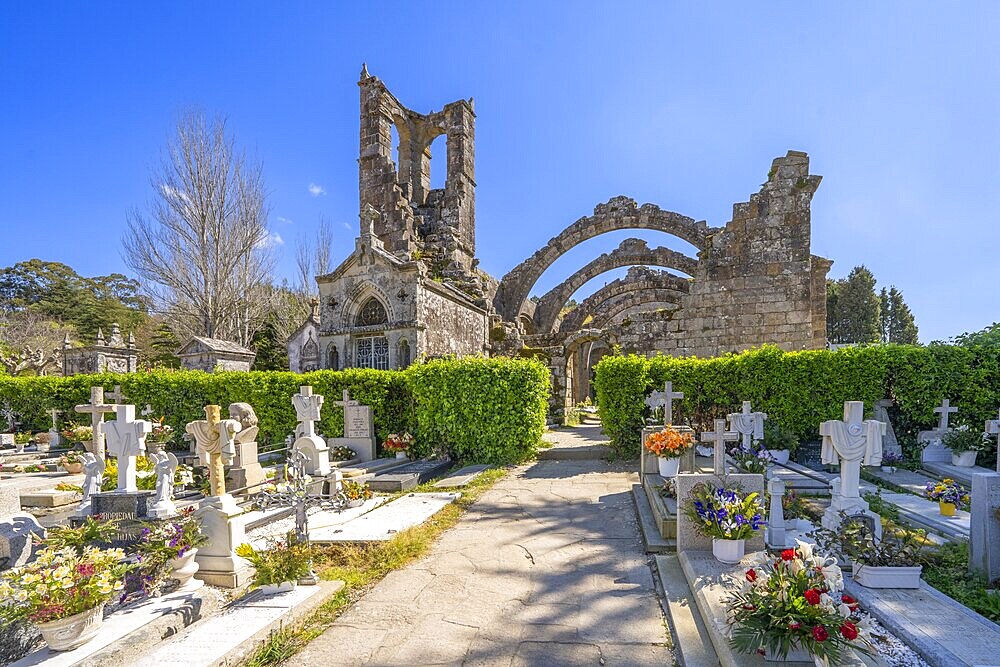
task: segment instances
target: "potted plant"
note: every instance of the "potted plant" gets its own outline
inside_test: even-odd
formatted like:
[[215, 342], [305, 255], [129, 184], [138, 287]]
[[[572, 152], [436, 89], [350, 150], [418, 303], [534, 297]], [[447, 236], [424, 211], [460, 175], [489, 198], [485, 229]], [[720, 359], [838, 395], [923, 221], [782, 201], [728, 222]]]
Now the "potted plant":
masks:
[[668, 424], [666, 427], [649, 435], [644, 444], [645, 448], [658, 457], [659, 475], [667, 478], [677, 476], [679, 469], [680, 457], [694, 445], [694, 439], [693, 434], [681, 431]]
[[343, 446], [337, 446], [330, 449], [330, 459], [335, 462], [348, 461], [352, 460], [357, 457], [357, 452], [349, 447]]
[[60, 464], [67, 473], [72, 474], [80, 474], [83, 469], [83, 459], [81, 454], [74, 451], [70, 451], [60, 457]]
[[313, 549], [304, 543], [294, 543], [274, 542], [269, 549], [259, 550], [248, 544], [241, 544], [236, 551], [237, 555], [248, 560], [254, 566], [253, 585], [261, 589], [264, 594], [273, 594], [293, 590], [298, 580], [311, 574], [311, 568]]
[[903, 455], [892, 452], [885, 452], [882, 457], [881, 464], [881, 470], [886, 473], [891, 474], [895, 472], [898, 466], [903, 460]]
[[761, 474], [765, 474], [769, 465], [774, 461], [773, 453], [756, 443], [748, 445], [741, 443], [729, 451], [729, 454], [740, 468], [749, 473]]
[[366, 483], [361, 483], [348, 480], [342, 480], [341, 492], [347, 500], [346, 508], [351, 508], [358, 507], [364, 504], [365, 501], [373, 497], [373, 492]]
[[169, 424], [164, 423], [164, 417], [161, 417], [157, 420], [152, 422], [152, 430], [146, 437], [147, 451], [151, 453], [158, 453], [162, 451], [173, 438], [174, 430]]
[[93, 437], [93, 428], [90, 426], [79, 426], [68, 424], [61, 433], [63, 437], [70, 445], [75, 444], [83, 444], [92, 441]]
[[41, 452], [46, 452], [50, 451], [51, 445], [51, 434], [46, 431], [37, 433], [32, 437], [36, 447], [36, 451]]
[[394, 433], [389, 435], [383, 444], [383, 448], [390, 452], [394, 452], [397, 459], [406, 459], [410, 448], [414, 444], [415, 440], [411, 434], [405, 432], [400, 434]]
[[746, 569], [738, 590], [724, 600], [731, 629], [730, 642], [734, 649], [745, 654], [758, 654], [768, 661], [799, 661], [830, 665], [844, 664], [843, 657], [846, 650], [855, 649], [869, 655], [873, 654], [869, 626], [859, 615], [857, 600], [843, 593], [843, 576], [835, 560], [814, 554], [811, 545], [798, 541], [797, 548], [784, 550], [776, 560], [762, 559], [762, 564]]
[[23, 453], [25, 445], [29, 444], [32, 439], [32, 434], [29, 432], [19, 432], [15, 434], [15, 453]]
[[989, 449], [991, 444], [988, 434], [971, 429], [968, 425], [962, 425], [944, 434], [941, 440], [942, 444], [952, 452], [952, 464], [959, 467], [974, 467], [979, 452]]
[[763, 446], [770, 454], [775, 463], [786, 464], [798, 448], [799, 440], [795, 432], [784, 428], [774, 421], [765, 420]]
[[963, 487], [950, 478], [946, 478], [939, 482], [928, 482], [925, 488], [925, 494], [929, 499], [938, 501], [940, 514], [947, 517], [954, 516], [957, 507], [967, 507], [969, 500], [969, 495]]
[[199, 565], [195, 560], [199, 547], [207, 543], [208, 539], [203, 533], [200, 520], [195, 516], [193, 507], [188, 507], [181, 511], [178, 517], [158, 522], [152, 522], [145, 524], [142, 530], [142, 538], [136, 550], [143, 556], [142, 561], [151, 565], [153, 580], [160, 581], [168, 577], [178, 581], [177, 591], [189, 591], [199, 587], [202, 582], [192, 579], [199, 569]]
[[764, 509], [759, 493], [746, 493], [737, 486], [730, 488], [717, 488], [707, 483], [699, 483], [692, 488], [689, 499], [685, 507], [685, 511], [700, 533], [713, 539], [713, 553], [720, 562], [731, 564], [739, 562], [745, 554], [745, 541], [766, 524], [764, 518]]
[[875, 589], [886, 588], [919, 589], [922, 569], [920, 562], [924, 531], [912, 532], [896, 527], [885, 525], [881, 539], [877, 539], [873, 532], [864, 522], [852, 520], [846, 513], [840, 512], [840, 524], [836, 531], [824, 529], [815, 533], [816, 542], [824, 552], [831, 553], [845, 561], [853, 563], [852, 577], [862, 586]]
[[104, 605], [123, 588], [125, 574], [132, 567], [124, 562], [125, 554], [119, 549], [102, 550], [88, 546], [79, 551], [71, 547], [61, 549], [49, 548], [43, 549], [36, 560], [22, 567], [4, 573], [0, 579], [0, 599], [5, 600], [0, 612], [5, 618], [26, 618], [36, 626], [51, 649], [55, 651], [67, 651], [81, 646], [94, 637], [102, 626]]

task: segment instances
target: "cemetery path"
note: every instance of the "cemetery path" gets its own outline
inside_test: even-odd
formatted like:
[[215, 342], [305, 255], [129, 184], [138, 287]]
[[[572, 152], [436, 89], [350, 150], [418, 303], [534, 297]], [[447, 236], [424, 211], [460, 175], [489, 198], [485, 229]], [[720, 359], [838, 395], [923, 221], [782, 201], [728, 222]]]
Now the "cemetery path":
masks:
[[[434, 546], [427, 557], [389, 575], [290, 661], [291, 665], [502, 665], [506, 667], [526, 665], [661, 665], [673, 663], [667, 631], [650, 568], [641, 546], [630, 490], [638, 475], [628, 466], [595, 460], [542, 461], [516, 468], [482, 496]], [[577, 434], [561, 431], [559, 439], [578, 437], [583, 445], [592, 443], [600, 427], [582, 427]]]

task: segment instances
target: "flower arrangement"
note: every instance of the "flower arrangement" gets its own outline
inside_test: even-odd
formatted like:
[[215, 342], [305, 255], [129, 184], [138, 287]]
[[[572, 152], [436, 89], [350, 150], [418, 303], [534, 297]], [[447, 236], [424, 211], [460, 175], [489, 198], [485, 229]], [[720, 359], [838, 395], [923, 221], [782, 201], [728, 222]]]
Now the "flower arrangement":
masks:
[[645, 448], [658, 457], [668, 459], [680, 457], [695, 444], [693, 434], [679, 431], [671, 426], [666, 426], [665, 428], [649, 435], [644, 444]]
[[406, 432], [400, 434], [394, 433], [389, 435], [383, 444], [384, 449], [391, 452], [407, 452], [414, 443], [416, 439], [410, 433]]
[[78, 464], [83, 462], [83, 458], [81, 453], [76, 451], [71, 451], [64, 454], [60, 457], [60, 462], [62, 465], [73, 464]]
[[15, 444], [27, 444], [31, 442], [33, 436], [31, 432], [19, 432], [15, 434]]
[[989, 434], [976, 430], [971, 429], [968, 425], [962, 425], [944, 434], [941, 439], [941, 444], [956, 454], [968, 451], [982, 452], [992, 450], [996, 446], [990, 439]]
[[951, 504], [960, 507], [964, 507], [968, 505], [970, 497], [967, 491], [960, 485], [950, 478], [946, 478], [939, 482], [928, 482], [925, 488], [925, 494], [927, 498], [943, 503]]
[[749, 473], [765, 474], [769, 465], [774, 460], [769, 450], [755, 443], [748, 445], [741, 443], [728, 452], [740, 468]]
[[835, 560], [815, 555], [810, 544], [799, 541], [797, 548], [784, 550], [775, 561], [768, 560], [746, 570], [739, 590], [726, 599], [731, 646], [742, 653], [786, 657], [794, 649], [802, 649], [827, 664], [843, 664], [842, 657], [845, 650], [852, 648], [869, 655], [873, 654], [869, 624], [858, 613], [858, 601], [843, 592], [843, 575]]
[[0, 579], [0, 599], [4, 600], [0, 615], [10, 619], [25, 617], [36, 625], [66, 618], [96, 608], [108, 602], [123, 586], [125, 574], [133, 567], [123, 562], [126, 555], [119, 549], [102, 550], [88, 545], [80, 551], [71, 547], [42, 549], [36, 560], [22, 567], [4, 573]]
[[793, 455], [798, 448], [799, 444], [799, 439], [795, 432], [783, 427], [775, 421], [771, 420], [766, 420], [764, 428], [763, 448], [769, 451], [778, 451], [787, 450]]
[[276, 542], [270, 548], [258, 551], [249, 544], [241, 544], [236, 550], [237, 555], [248, 560], [255, 568], [253, 579], [254, 586], [276, 585], [288, 582], [295, 582], [311, 573], [313, 549], [305, 543], [292, 543]]
[[900, 465], [903, 462], [904, 458], [902, 454], [898, 454], [894, 452], [884, 452], [882, 456], [881, 463], [881, 467], [892, 467]]
[[44, 541], [46, 547], [55, 550], [74, 549], [80, 556], [88, 546], [92, 546], [109, 543], [117, 533], [117, 528], [113, 522], [104, 521], [97, 517], [92, 516], [87, 518], [78, 527], [62, 526], [50, 528]]
[[357, 457], [357, 452], [349, 447], [343, 446], [337, 446], [330, 449], [330, 457], [331, 461], [348, 461]]
[[48, 468], [41, 464], [34, 464], [22, 465], [16, 464], [14, 465], [10, 465], [0, 466], [0, 472], [17, 473], [28, 473], [47, 472]]
[[140, 584], [145, 593], [154, 595], [173, 572], [173, 560], [180, 558], [208, 542], [208, 538], [202, 533], [201, 522], [194, 514], [194, 507], [188, 507], [181, 511], [178, 517], [160, 522], [147, 522], [143, 524], [141, 539], [136, 548], [143, 571]]
[[349, 480], [343, 480], [341, 490], [348, 501], [363, 500], [367, 500], [373, 497], [373, 493], [367, 484], [356, 482]]
[[669, 498], [676, 499], [677, 497], [676, 482], [676, 477], [667, 477], [658, 491], [660, 496], [664, 498]]
[[160, 417], [159, 419], [152, 422], [152, 430], [146, 437], [146, 442], [159, 443], [167, 443], [173, 438], [174, 429], [168, 424], [164, 423], [164, 417]]
[[729, 488], [716, 488], [706, 483], [700, 483], [693, 487], [685, 511], [692, 520], [700, 533], [707, 537], [723, 540], [743, 540], [751, 538], [756, 531], [766, 524], [764, 517], [764, 508], [759, 494], [755, 492], [746, 494], [739, 487]]
[[90, 426], [78, 426], [70, 424], [61, 432], [63, 438], [70, 442], [87, 442], [93, 440], [93, 428]]

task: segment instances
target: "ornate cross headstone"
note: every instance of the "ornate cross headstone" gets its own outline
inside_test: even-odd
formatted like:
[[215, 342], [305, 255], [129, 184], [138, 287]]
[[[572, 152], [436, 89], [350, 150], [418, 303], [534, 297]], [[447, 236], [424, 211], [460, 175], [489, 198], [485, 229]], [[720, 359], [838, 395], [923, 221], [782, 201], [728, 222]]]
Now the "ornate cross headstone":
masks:
[[718, 476], [722, 476], [726, 474], [726, 467], [725, 463], [726, 449], [725, 443], [738, 441], [741, 435], [734, 431], [726, 431], [726, 421], [723, 419], [715, 419], [714, 424], [716, 429], [712, 432], [703, 432], [700, 436], [700, 441], [705, 442], [712, 442], [714, 449], [714, 474]]
[[235, 455], [235, 447], [233, 435], [242, 429], [240, 422], [232, 419], [221, 420], [221, 407], [217, 405], [205, 406], [206, 419], [188, 423], [185, 431], [194, 437], [201, 463], [209, 468], [211, 497], [220, 497], [226, 495], [224, 465], [233, 463]]
[[947, 431], [949, 428], [949, 420], [950, 414], [958, 412], [958, 408], [950, 406], [950, 402], [949, 399], [943, 399], [941, 405], [934, 409], [934, 413], [940, 413], [938, 429], [942, 431]]
[[998, 419], [992, 420], [987, 420], [985, 423], [985, 432], [991, 435], [997, 436], [998, 444], [998, 449], [997, 472], [1000, 473], [1000, 413], [998, 413]]
[[[312, 386], [300, 386], [300, 392], [292, 396], [292, 401], [300, 424], [297, 430], [299, 435], [293, 446], [294, 450], [302, 452], [308, 459], [307, 474], [319, 476], [327, 476], [330, 472], [329, 449], [325, 440], [315, 433], [315, 422], [321, 419], [321, 410], [324, 400], [324, 396], [313, 394]], [[345, 390], [345, 401], [347, 400]]]
[[758, 441], [763, 439], [763, 423], [767, 418], [767, 414], [762, 412], [752, 412], [751, 401], [742, 401], [742, 411], [739, 413], [730, 413], [728, 417], [731, 429], [739, 433], [742, 437], [742, 446], [749, 451], [754, 441]]
[[88, 449], [97, 457], [101, 459], [105, 459], [105, 447], [104, 434], [101, 429], [104, 414], [114, 412], [117, 406], [104, 403], [104, 387], [91, 387], [91, 399], [89, 404], [75, 406], [74, 410], [78, 413], [91, 415], [93, 439]]
[[654, 410], [659, 407], [663, 407], [664, 411], [664, 424], [668, 425], [673, 423], [673, 399], [684, 399], [684, 394], [680, 392], [673, 392], [672, 381], [665, 381], [665, 392], [653, 391], [644, 403]]
[[[822, 439], [822, 463], [827, 464], [840, 464], [839, 486], [835, 484], [830, 506], [823, 517], [823, 526], [834, 531], [840, 523], [839, 513], [843, 511], [849, 514], [871, 514], [868, 505], [860, 496], [860, 471], [862, 465], [880, 465], [882, 456], [882, 439], [885, 432], [885, 424], [874, 420], [864, 420], [864, 403], [860, 401], [846, 401], [844, 405], [844, 420], [832, 420], [824, 422], [819, 426]], [[881, 536], [881, 523], [877, 521], [876, 533]]]
[[151, 422], [144, 420], [135, 420], [135, 405], [117, 405], [116, 410], [116, 419], [100, 424], [107, 441], [107, 452], [117, 457], [118, 480], [116, 493], [136, 492], [136, 458], [145, 453], [145, 438], [152, 430]]

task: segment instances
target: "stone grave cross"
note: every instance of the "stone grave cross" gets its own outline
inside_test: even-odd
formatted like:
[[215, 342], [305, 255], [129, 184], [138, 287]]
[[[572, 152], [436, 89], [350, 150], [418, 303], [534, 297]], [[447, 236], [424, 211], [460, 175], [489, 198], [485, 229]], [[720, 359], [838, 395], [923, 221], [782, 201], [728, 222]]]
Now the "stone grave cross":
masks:
[[726, 431], [726, 421], [723, 419], [715, 419], [714, 424], [716, 429], [712, 432], [703, 432], [700, 437], [701, 442], [709, 441], [713, 443], [714, 453], [714, 474], [721, 476], [726, 474], [725, 458], [726, 454], [725, 442], [734, 442], [740, 439], [740, 434], [734, 431]]
[[74, 410], [78, 413], [91, 415], [93, 437], [89, 450], [98, 458], [105, 459], [105, 447], [104, 434], [101, 428], [104, 419], [102, 415], [116, 411], [116, 405], [104, 403], [104, 388], [95, 386], [91, 389], [91, 399], [89, 404], [75, 406]]
[[950, 414], [958, 412], [958, 407], [951, 407], [949, 399], [943, 399], [941, 405], [933, 410], [940, 415], [938, 429], [942, 431], [947, 431], [949, 428], [949, 420]]
[[101, 423], [101, 427], [107, 439], [108, 453], [117, 457], [117, 484], [116, 493], [136, 492], [136, 457], [145, 453], [145, 439], [152, 429], [152, 423], [145, 420], [135, 420], [135, 405], [116, 405], [116, 420]]
[[988, 420], [985, 423], [985, 432], [991, 435], [997, 436], [998, 444], [998, 451], [997, 472], [1000, 473], [1000, 413], [998, 413], [998, 419]]
[[[292, 396], [292, 401], [296, 411], [297, 417], [301, 424], [301, 437], [311, 437], [316, 435], [315, 428], [315, 422], [321, 420], [321, 410], [324, 400], [323, 396], [313, 394], [313, 386], [300, 386], [300, 393]], [[347, 390], [345, 390], [345, 404], [347, 400]]]
[[[305, 455], [308, 460], [306, 474], [317, 476], [327, 476], [331, 471], [329, 456], [329, 448], [325, 440], [315, 433], [315, 422], [320, 420], [324, 396], [313, 394], [312, 386], [300, 386], [300, 392], [291, 398], [300, 424], [296, 430], [299, 435], [292, 446], [294, 450]], [[345, 393], [345, 402], [347, 402], [346, 390]]]
[[646, 400], [646, 404], [654, 410], [658, 407], [664, 407], [664, 425], [671, 425], [673, 417], [673, 408], [672, 404], [674, 399], [682, 399], [685, 395], [680, 392], [673, 392], [672, 381], [665, 381], [665, 392], [653, 391]]
[[193, 436], [203, 464], [209, 467], [211, 497], [221, 497], [226, 495], [224, 465], [233, 463], [235, 456], [235, 447], [233, 435], [242, 429], [241, 423], [233, 419], [221, 420], [221, 406], [209, 405], [205, 407], [206, 419], [188, 423], [185, 431]]
[[[885, 433], [885, 423], [873, 420], [864, 420], [864, 403], [860, 401], [846, 401], [844, 405], [843, 419], [823, 422], [819, 427], [822, 438], [822, 464], [840, 464], [840, 479], [834, 481], [830, 507], [826, 511], [823, 518], [823, 526], [834, 531], [840, 524], [839, 513], [855, 514], [862, 513], [871, 515], [868, 505], [860, 496], [860, 474], [862, 465], [880, 465], [882, 457], [882, 440]], [[881, 538], [881, 523], [875, 514], [877, 537]]]
[[108, 392], [104, 395], [109, 398], [117, 404], [123, 404], [125, 400], [124, 396], [121, 389], [121, 385], [115, 385], [113, 392]]
[[58, 416], [63, 412], [54, 408], [49, 410], [51, 416], [52, 424], [52, 429], [55, 430], [58, 428], [57, 423]]
[[757, 412], [752, 412], [751, 401], [742, 401], [742, 411], [739, 413], [733, 413], [728, 415], [730, 427], [742, 436], [742, 444], [744, 449], [748, 450], [752, 447], [753, 441], [763, 440], [763, 424], [767, 417], [767, 413]]

